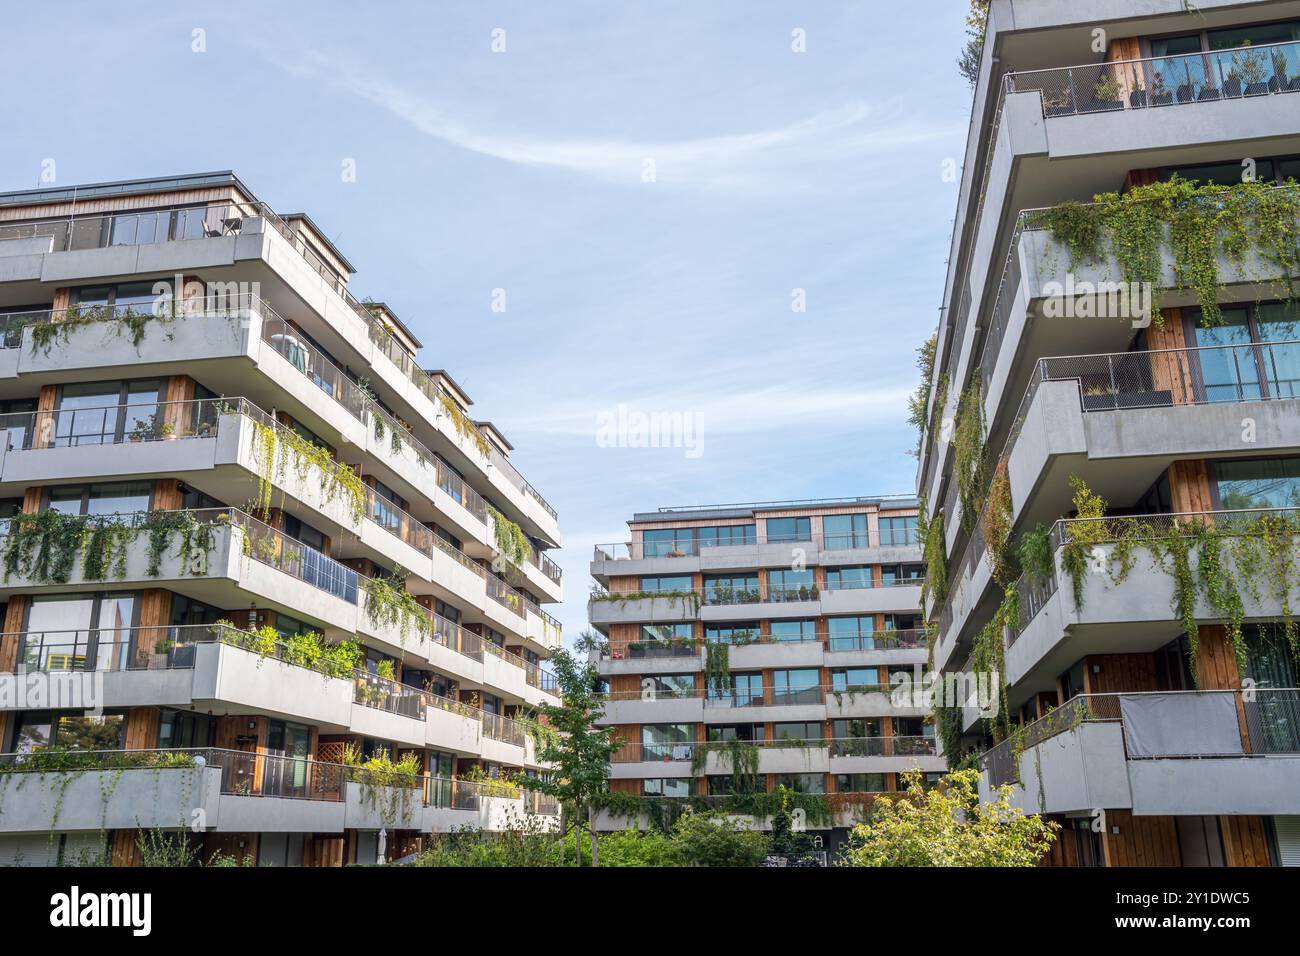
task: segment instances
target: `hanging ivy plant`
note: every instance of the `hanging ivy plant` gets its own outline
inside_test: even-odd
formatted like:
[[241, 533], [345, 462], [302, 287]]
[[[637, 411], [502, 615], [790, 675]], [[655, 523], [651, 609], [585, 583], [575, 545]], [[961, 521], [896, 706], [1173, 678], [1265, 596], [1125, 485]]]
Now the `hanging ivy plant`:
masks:
[[922, 494], [919, 501], [917, 520], [917, 530], [926, 570], [921, 590], [921, 602], [924, 607], [928, 597], [932, 599], [936, 607], [944, 601], [947, 595], [946, 559], [945, 548], [944, 514], [940, 512], [932, 519], [927, 518], [927, 504], [926, 495]]
[[251, 419], [254, 427], [253, 450], [254, 465], [258, 473], [257, 510], [263, 513], [271, 506], [274, 482], [283, 483], [291, 467], [300, 483], [306, 483], [313, 471], [319, 476], [321, 497], [327, 503], [339, 499], [345, 500], [353, 523], [359, 523], [365, 515], [367, 507], [366, 487], [359, 475], [349, 466], [334, 459], [328, 450], [312, 443], [292, 429]]
[[429, 619], [427, 611], [406, 588], [406, 572], [399, 566], [392, 575], [380, 575], [364, 579], [362, 585], [365, 596], [365, 610], [369, 621], [375, 628], [386, 627], [398, 630], [402, 641], [412, 632], [416, 633], [422, 641], [429, 631]]
[[438, 396], [441, 405], [446, 414], [450, 417], [458, 434], [462, 438], [468, 438], [473, 441], [481, 456], [485, 458], [490, 457], [490, 444], [486, 438], [452, 398], [444, 392], [439, 391]]
[[706, 642], [704, 648], [705, 657], [704, 670], [706, 689], [711, 692], [719, 694], [729, 693], [731, 686], [730, 680], [729, 645], [723, 642]]
[[959, 499], [960, 525], [965, 534], [971, 532], [980, 513], [984, 494], [988, 484], [985, 459], [985, 426], [983, 406], [982, 380], [977, 373], [959, 401], [954, 431], [954, 473]]
[[493, 506], [488, 505], [488, 510], [492, 517], [495, 543], [497, 552], [512, 568], [518, 569], [533, 554], [533, 547], [527, 536], [517, 524], [506, 517]]
[[1263, 278], [1247, 273], [1247, 255], [1253, 251], [1283, 279], [1287, 301], [1294, 301], [1294, 278], [1300, 274], [1300, 235], [1297, 231], [1297, 218], [1300, 214], [1300, 191], [1256, 181], [1238, 183], [1226, 188], [1213, 184], [1202, 186], [1176, 177], [1171, 180], [1135, 187], [1122, 195], [1113, 192], [1096, 195], [1094, 204], [1067, 202], [1029, 216], [1028, 225], [1047, 229], [1054, 243], [1068, 250], [1070, 271], [1083, 263], [1100, 263], [1108, 252], [1119, 265], [1122, 281], [1150, 284], [1154, 319], [1161, 324], [1160, 293], [1164, 252], [1168, 252], [1174, 264], [1176, 290], [1193, 294], [1201, 309], [1203, 325], [1211, 326], [1222, 323], [1219, 299], [1225, 285], [1219, 271], [1219, 258], [1233, 265], [1240, 280]]

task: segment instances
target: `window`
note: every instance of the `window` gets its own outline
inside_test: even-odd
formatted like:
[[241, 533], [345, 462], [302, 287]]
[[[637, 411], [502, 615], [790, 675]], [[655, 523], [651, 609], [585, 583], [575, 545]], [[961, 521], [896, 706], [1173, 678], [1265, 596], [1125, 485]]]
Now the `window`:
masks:
[[816, 600], [817, 594], [813, 569], [793, 570], [780, 569], [768, 571], [768, 601], [781, 602]]
[[826, 584], [827, 590], [841, 590], [869, 588], [873, 586], [872, 566], [864, 565], [858, 566], [846, 566], [826, 569]]
[[887, 775], [882, 773], [856, 773], [852, 774], [837, 774], [835, 778], [835, 788], [838, 793], [882, 793], [887, 791]]
[[711, 605], [726, 604], [754, 603], [758, 601], [760, 594], [757, 574], [749, 574], [708, 576], [704, 578], [704, 602]]
[[680, 528], [678, 529], [652, 529], [642, 532], [643, 557], [676, 557], [697, 554], [695, 539], [693, 528]]
[[640, 624], [640, 640], [648, 642], [655, 642], [677, 640], [693, 640], [693, 625], [689, 623], [678, 623], [676, 624]]
[[[748, 788], [737, 790], [735, 786], [735, 782], [732, 775], [712, 775], [707, 777], [708, 794], [712, 796], [722, 796], [740, 793], [756, 792]], [[765, 783], [761, 776], [753, 783], [759, 793], [765, 789]]]
[[761, 632], [758, 623], [740, 623], [738, 624], [716, 625], [705, 625], [705, 641], [713, 643], [743, 644], [752, 642]]
[[48, 491], [48, 507], [52, 510], [71, 515], [92, 515], [121, 514], [149, 511], [152, 488], [148, 481], [74, 486], [55, 486]]
[[773, 704], [778, 705], [807, 704], [819, 703], [822, 699], [819, 681], [821, 672], [815, 668], [779, 670], [773, 671], [773, 685], [774, 689]]
[[19, 658], [27, 671], [50, 671], [113, 670], [126, 668], [134, 652], [132, 645], [135, 603], [135, 595], [128, 593], [92, 594], [70, 596], [34, 596], [26, 615], [25, 632]]
[[299, 542], [324, 555], [326, 548], [326, 536], [321, 532], [312, 526], [292, 515], [284, 514], [284, 532], [285, 536]]
[[756, 525], [752, 524], [740, 525], [699, 528], [699, 548], [706, 548], [751, 545], [757, 542]]
[[641, 578], [641, 584], [640, 591], [645, 592], [657, 592], [690, 591], [694, 586], [690, 575], [682, 576], [668, 576], [646, 577]]
[[823, 517], [823, 546], [829, 550], [839, 550], [869, 547], [868, 515], [864, 514], [830, 515]]
[[[7, 431], [9, 449], [22, 449], [31, 447], [29, 443], [36, 404], [36, 399], [21, 399], [0, 400], [0, 426]], [[0, 315], [0, 321], [4, 316]]]
[[831, 691], [841, 693], [850, 691], [870, 689], [874, 690], [880, 686], [879, 675], [879, 669], [875, 667], [853, 667], [834, 669], [830, 672], [831, 682]]
[[709, 700], [730, 700], [733, 706], [739, 707], [764, 704], [764, 693], [761, 673], [741, 673], [731, 672], [729, 689], [718, 690], [710, 687], [708, 691]]
[[642, 795], [647, 796], [652, 796], [678, 798], [685, 798], [691, 796], [691, 778], [649, 778], [642, 780]]
[[159, 749], [182, 748], [206, 748], [214, 745], [216, 732], [216, 719], [205, 714], [162, 708], [160, 715], [158, 745]]
[[764, 726], [761, 722], [751, 724], [727, 725], [708, 725], [707, 730], [707, 739], [711, 742], [723, 742], [731, 740], [739, 740], [759, 743], [764, 741]]
[[817, 640], [815, 619], [798, 619], [796, 620], [775, 620], [770, 622], [770, 634], [774, 641], [808, 641]]
[[810, 518], [804, 517], [797, 518], [766, 518], [766, 540], [771, 543], [802, 541], [811, 541], [811, 525]]
[[798, 793], [817, 794], [825, 793], [825, 775], [814, 773], [802, 773], [800, 774], [780, 774], [776, 776], [776, 785]]
[[905, 546], [919, 544], [916, 516], [892, 516], [879, 518], [881, 546]]
[[691, 760], [694, 750], [694, 724], [664, 724], [662, 725], [643, 725], [641, 729], [642, 739], [641, 760]]
[[123, 382], [81, 383], [65, 385], [60, 388], [55, 411], [52, 447], [68, 447], [122, 442], [126, 440], [157, 437], [158, 415], [161, 384], [158, 379]]
[[919, 564], [907, 564], [905, 565], [892, 565], [882, 566], [882, 583], [885, 587], [897, 584], [919, 583], [922, 579], [925, 568]]
[[1300, 304], [1276, 303], [1221, 308], [1222, 324], [1202, 328], [1199, 310], [1185, 309], [1184, 331], [1200, 350], [1195, 355], [1192, 386], [1196, 400], [1207, 403], [1240, 401], [1300, 396], [1300, 345], [1286, 344], [1300, 338]]
[[806, 722], [781, 722], [773, 724], [773, 741], [787, 740], [796, 741], [820, 741], [823, 737], [822, 724], [816, 721]]
[[126, 715], [123, 711], [106, 711], [101, 714], [58, 713], [49, 711], [31, 711], [17, 714], [9, 750], [19, 753], [31, 753], [53, 746], [63, 748], [89, 750], [121, 750], [124, 744]]
[[827, 619], [829, 650], [834, 651], [859, 650], [869, 650], [875, 647], [874, 636], [874, 617], [870, 615], [847, 617], [833, 617]]
[[401, 513], [407, 509], [408, 505], [407, 501], [382, 482], [375, 480], [373, 484], [374, 498], [373, 512], [371, 516], [376, 523], [389, 530], [400, 532], [402, 527], [402, 520]]
[[1265, 460], [1235, 460], [1212, 462], [1211, 469], [1220, 508], [1231, 510], [1282, 508], [1300, 507], [1300, 457]]
[[655, 695], [662, 698], [675, 699], [687, 699], [695, 696], [695, 679], [694, 674], [663, 674], [659, 675], [647, 675], [641, 679], [643, 695], [646, 689], [646, 682], [651, 681]]
[[868, 719], [840, 719], [832, 722], [832, 756], [875, 756], [883, 754], [882, 725], [880, 718]]

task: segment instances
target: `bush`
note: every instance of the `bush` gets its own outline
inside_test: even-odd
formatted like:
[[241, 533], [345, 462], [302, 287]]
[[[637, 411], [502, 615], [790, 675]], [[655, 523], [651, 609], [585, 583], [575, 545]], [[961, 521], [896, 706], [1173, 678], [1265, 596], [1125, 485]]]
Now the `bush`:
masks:
[[673, 825], [670, 839], [673, 846], [675, 864], [681, 866], [727, 867], [756, 867], [769, 853], [769, 841], [762, 832], [749, 829], [744, 823], [720, 814], [689, 813], [681, 816]]

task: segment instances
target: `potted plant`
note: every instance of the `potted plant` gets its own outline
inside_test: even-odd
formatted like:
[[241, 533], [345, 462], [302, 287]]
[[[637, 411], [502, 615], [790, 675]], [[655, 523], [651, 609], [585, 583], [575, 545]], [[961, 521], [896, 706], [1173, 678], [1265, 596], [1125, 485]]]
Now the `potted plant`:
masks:
[[1116, 110], [1123, 109], [1122, 92], [1122, 85], [1112, 74], [1106, 73], [1098, 82], [1094, 88], [1094, 108], [1100, 111]]
[[1223, 92], [1224, 96], [1232, 98], [1240, 97], [1242, 94], [1242, 74], [1239, 68], [1234, 65], [1229, 71], [1223, 83]]
[[1269, 91], [1276, 92], [1288, 89], [1290, 82], [1288, 75], [1288, 65], [1285, 50], [1275, 49], [1271, 54], [1271, 59], [1274, 75], [1268, 82]]
[[1164, 76], [1161, 72], [1156, 72], [1152, 74], [1150, 104], [1156, 106], [1169, 105], [1173, 99], [1173, 93], [1166, 88]]
[[1266, 61], [1264, 53], [1259, 51], [1248, 50], [1233, 55], [1233, 72], [1240, 72], [1240, 77], [1245, 84], [1244, 94], [1249, 96], [1264, 95], [1270, 91], [1266, 77]]

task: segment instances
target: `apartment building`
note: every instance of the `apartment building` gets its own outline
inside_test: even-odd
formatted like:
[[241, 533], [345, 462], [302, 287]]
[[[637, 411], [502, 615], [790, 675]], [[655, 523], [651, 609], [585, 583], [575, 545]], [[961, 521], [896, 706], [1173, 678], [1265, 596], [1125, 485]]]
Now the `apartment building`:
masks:
[[278, 215], [230, 171], [0, 193], [0, 548], [4, 569], [0, 592], [0, 863], [140, 862], [142, 837], [184, 832], [198, 858], [221, 854], [261, 865], [335, 865], [397, 858], [453, 826], [513, 827], [531, 813], [551, 822], [555, 808], [509, 783], [515, 775], [541, 773], [527, 721], [538, 703], [558, 699], [544, 661], [561, 645], [559, 624], [544, 608], [561, 600], [561, 573], [546, 551], [561, 544], [556, 512], [512, 464], [510, 443], [498, 428], [474, 418], [469, 396], [447, 372], [420, 364], [418, 339], [387, 304], [356, 298], [350, 263], [306, 214]]
[[1296, 508], [1300, 503], [1300, 316], [1294, 303], [1296, 179], [1300, 179], [1300, 4], [1277, 2], [1019, 2], [992, 0], [952, 241], [917, 487], [928, 520], [926, 620], [936, 629], [933, 666], [949, 674], [994, 670], [1005, 683], [1003, 716], [986, 721], [970, 707], [948, 709], [939, 723], [950, 753], [976, 754], [986, 786], [1013, 783], [1016, 803], [1063, 825], [1048, 865], [1271, 865], [1300, 863], [1300, 684], [1293, 627]]
[[943, 769], [927, 708], [891, 693], [904, 681], [918, 683], [926, 657], [924, 633], [919, 627], [921, 556], [917, 543], [915, 498], [860, 498], [659, 509], [632, 517], [627, 543], [596, 546], [591, 571], [597, 583], [589, 604], [590, 623], [606, 639], [594, 653], [607, 696], [604, 723], [616, 726], [624, 745], [612, 761], [610, 786], [627, 813], [604, 815], [602, 826], [625, 827], [634, 815], [644, 824], [658, 804], [709, 804], [765, 818], [763, 796], [785, 788], [807, 797], [809, 827], [842, 832], [876, 794], [897, 790], [899, 773], [915, 767], [932, 774]]

